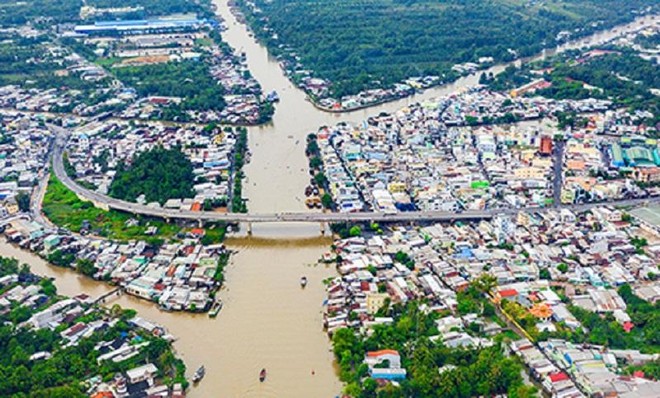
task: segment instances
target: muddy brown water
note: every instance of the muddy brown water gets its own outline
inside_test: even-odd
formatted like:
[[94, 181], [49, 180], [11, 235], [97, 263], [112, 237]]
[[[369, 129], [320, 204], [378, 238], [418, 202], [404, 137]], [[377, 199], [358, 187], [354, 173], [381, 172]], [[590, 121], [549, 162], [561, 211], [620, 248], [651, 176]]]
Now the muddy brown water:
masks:
[[[330, 344], [322, 328], [323, 280], [336, 274], [334, 268], [316, 264], [316, 260], [327, 250], [331, 242], [330, 238], [320, 236], [318, 224], [254, 224], [254, 237], [230, 237], [226, 243], [235, 253], [226, 271], [226, 285], [218, 294], [226, 304], [215, 320], [204, 314], [168, 313], [160, 311], [154, 304], [125, 295], [113, 300], [123, 306], [136, 309], [140, 316], [162, 324], [177, 338], [175, 349], [186, 362], [190, 376], [200, 364], [206, 367], [206, 377], [189, 391], [190, 397], [336, 397], [341, 389], [334, 367]], [[266, 92], [276, 90], [280, 97], [273, 120], [266, 125], [250, 128], [249, 143], [253, 161], [245, 166], [246, 179], [244, 191], [251, 212], [299, 211], [305, 208], [303, 191], [309, 180], [304, 149], [306, 135], [324, 125], [333, 125], [341, 121], [359, 123], [370, 115], [395, 111], [407, 105], [454, 92], [477, 83], [479, 76], [469, 76], [449, 85], [428, 90], [415, 96], [351, 113], [335, 114], [320, 111], [305, 99], [305, 95], [287, 80], [276, 61], [249, 35], [245, 26], [238, 23], [223, 0], [217, 0], [218, 13], [226, 22], [228, 29], [222, 36], [236, 50], [246, 53], [249, 67]], [[72, 296], [82, 292], [97, 297], [111, 289], [108, 285], [85, 278], [72, 271], [51, 266], [38, 257], [9, 245], [0, 239], [0, 255], [14, 257], [31, 265], [34, 272], [54, 278], [60, 293]], [[592, 44], [612, 38], [613, 32], [597, 34], [580, 44]], [[267, 368], [268, 376], [264, 384], [258, 381], [259, 370]], [[306, 275], [309, 281], [305, 289], [300, 288], [299, 277]], [[497, 66], [488, 71], [498, 72], [504, 66]], [[639, 28], [637, 21], [627, 29]], [[643, 23], [654, 22], [649, 18], [644, 18]]]

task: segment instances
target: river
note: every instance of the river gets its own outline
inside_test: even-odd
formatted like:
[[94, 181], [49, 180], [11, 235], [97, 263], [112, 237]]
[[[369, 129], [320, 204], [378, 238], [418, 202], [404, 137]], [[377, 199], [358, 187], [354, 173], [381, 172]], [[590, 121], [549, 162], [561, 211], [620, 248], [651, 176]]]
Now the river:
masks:
[[[141, 316], [163, 325], [177, 338], [175, 349], [188, 365], [190, 375], [201, 364], [205, 364], [207, 375], [198, 386], [192, 387], [188, 393], [192, 397], [334, 397], [342, 388], [336, 376], [328, 340], [322, 329], [322, 302], [324, 298], [323, 279], [335, 275], [334, 267], [315, 264], [320, 255], [330, 244], [329, 238], [315, 237], [285, 240], [264, 238], [233, 238], [228, 241], [229, 246], [237, 251], [226, 270], [227, 287], [218, 293], [226, 305], [216, 319], [211, 319], [205, 314], [170, 313], [160, 311], [156, 305], [127, 295], [110, 300], [107, 305], [118, 303], [124, 307], [136, 309]], [[0, 243], [0, 253], [29, 264], [34, 273], [54, 278], [59, 292], [71, 296], [84, 292], [96, 298], [111, 289], [109, 285], [83, 277], [71, 270], [51, 266], [39, 257], [9, 245], [3, 239]], [[259, 370], [265, 367], [268, 371], [268, 379], [264, 384], [258, 381]], [[300, 275], [306, 275], [310, 283], [303, 290], [299, 284]]]
[[[205, 365], [208, 374], [200, 384], [189, 391], [190, 397], [334, 397], [341, 391], [341, 385], [336, 376], [329, 342], [322, 329], [322, 303], [325, 294], [322, 280], [335, 275], [335, 268], [315, 263], [331, 243], [330, 239], [319, 236], [319, 226], [306, 224], [254, 224], [253, 237], [230, 237], [226, 244], [236, 252], [226, 270], [226, 287], [218, 293], [226, 305], [214, 321], [205, 315], [160, 312], [154, 304], [128, 296], [121, 296], [113, 301], [123, 306], [136, 309], [141, 316], [161, 324], [177, 337], [175, 348], [188, 366], [190, 375], [198, 365]], [[324, 125], [332, 125], [342, 121], [357, 123], [378, 112], [392, 112], [409, 104], [448, 94], [478, 83], [478, 76], [469, 76], [449, 85], [427, 90], [420, 94], [367, 109], [341, 114], [320, 111], [307, 101], [304, 93], [289, 82], [275, 59], [269, 56], [267, 50], [250, 37], [245, 26], [238, 23], [227, 7], [225, 0], [216, 0], [219, 15], [225, 20], [228, 30], [222, 36], [235, 49], [246, 53], [249, 68], [266, 92], [276, 90], [281, 98], [271, 123], [249, 129], [249, 143], [253, 161], [245, 166], [246, 177], [244, 191], [250, 211], [260, 213], [304, 210], [303, 191], [309, 180], [304, 149], [306, 135]], [[30, 264], [34, 272], [55, 278], [59, 292], [71, 296], [83, 292], [95, 297], [110, 290], [110, 286], [81, 277], [73, 271], [50, 266], [38, 257], [15, 248], [2, 241], [0, 245], [0, 253]], [[612, 38], [612, 33], [597, 34], [585, 43], [592, 44]], [[265, 383], [258, 383], [258, 372], [265, 367], [269, 376]], [[306, 274], [310, 282], [305, 290], [299, 287], [299, 277]], [[505, 66], [495, 66], [488, 71], [497, 72]], [[629, 28], [639, 27], [638, 22]]]

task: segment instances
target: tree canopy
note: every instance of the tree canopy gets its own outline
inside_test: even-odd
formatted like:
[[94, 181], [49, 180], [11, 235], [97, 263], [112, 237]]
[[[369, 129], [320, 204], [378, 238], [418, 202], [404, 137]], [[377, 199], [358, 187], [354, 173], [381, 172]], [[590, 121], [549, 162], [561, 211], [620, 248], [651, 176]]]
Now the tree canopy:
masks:
[[145, 195], [146, 202], [158, 202], [163, 205], [167, 200], [174, 198], [191, 198], [194, 194], [193, 188], [194, 180], [193, 167], [191, 162], [178, 148], [166, 149], [161, 146], [157, 146], [152, 149], [137, 155], [129, 166], [121, 165], [117, 168], [117, 173], [111, 184], [109, 192], [110, 196], [120, 199], [131, 201], [135, 201], [138, 196]]
[[[548, 2], [497, 0], [352, 0], [348, 1], [326, 0], [315, 1], [299, 0], [278, 1], [258, 0], [252, 2], [238, 0], [254, 30], [273, 52], [286, 58], [299, 69], [311, 69], [316, 76], [332, 81], [332, 91], [335, 96], [354, 94], [367, 88], [389, 86], [406, 78], [427, 74], [436, 75], [449, 74], [453, 64], [478, 61], [480, 57], [492, 57], [496, 61], [507, 61], [515, 56], [509, 49], [521, 56], [527, 56], [540, 52], [543, 46], [552, 47], [558, 43], [558, 32], [567, 31], [574, 35], [586, 35], [596, 30], [630, 21], [635, 16], [630, 11], [657, 4], [654, 0], [560, 0]], [[247, 3], [254, 3], [259, 12], [254, 12]]]
[[[339, 329], [333, 335], [334, 352], [340, 368], [340, 379], [346, 383], [345, 393], [355, 398], [380, 397], [456, 397], [489, 396], [500, 394], [508, 394], [513, 397], [531, 397], [534, 393], [534, 389], [524, 385], [521, 376], [522, 366], [513, 358], [505, 356], [501, 347], [497, 345], [488, 348], [454, 349], [432, 341], [428, 338], [437, 333], [434, 323], [438, 313], [428, 314], [420, 310], [418, 302], [411, 302], [405, 306], [395, 305], [392, 311], [395, 321], [391, 324], [374, 326], [373, 333], [366, 337], [356, 335], [351, 329]], [[380, 388], [371, 378], [367, 377], [367, 367], [363, 362], [366, 351], [389, 349], [397, 350], [401, 356], [403, 367], [407, 369], [408, 377], [401, 384], [400, 388], [389, 385]], [[440, 371], [445, 365], [455, 365], [446, 368]]]

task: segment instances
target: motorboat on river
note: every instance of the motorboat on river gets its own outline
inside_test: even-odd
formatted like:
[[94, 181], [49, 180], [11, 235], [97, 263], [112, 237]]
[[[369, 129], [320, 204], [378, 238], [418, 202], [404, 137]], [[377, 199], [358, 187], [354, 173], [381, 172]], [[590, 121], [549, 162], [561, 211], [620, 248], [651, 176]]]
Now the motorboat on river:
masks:
[[223, 303], [221, 299], [216, 299], [216, 300], [213, 304], [210, 311], [209, 312], [209, 317], [214, 318], [216, 317], [222, 308], [223, 307]]
[[195, 383], [198, 383], [205, 375], [205, 368], [203, 365], [199, 367], [193, 376], [192, 380], [194, 384]]

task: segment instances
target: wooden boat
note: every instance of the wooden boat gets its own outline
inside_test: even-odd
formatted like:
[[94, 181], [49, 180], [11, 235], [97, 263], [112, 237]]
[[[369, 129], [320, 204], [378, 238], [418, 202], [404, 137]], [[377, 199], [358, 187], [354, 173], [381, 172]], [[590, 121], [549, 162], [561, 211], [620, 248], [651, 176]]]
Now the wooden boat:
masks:
[[194, 384], [195, 383], [198, 383], [205, 375], [205, 368], [203, 365], [199, 367], [193, 376], [192, 380]]
[[308, 281], [306, 276], [302, 276], [300, 280], [300, 284], [302, 288], [305, 288], [306, 284], [307, 286]]
[[260, 382], [264, 382], [266, 378], [266, 370], [267, 369], [263, 368], [260, 373], [259, 376], [259, 380]]
[[222, 308], [223, 307], [223, 303], [222, 300], [218, 299], [213, 303], [213, 305], [210, 311], [209, 312], [209, 317], [214, 318], [216, 317]]

